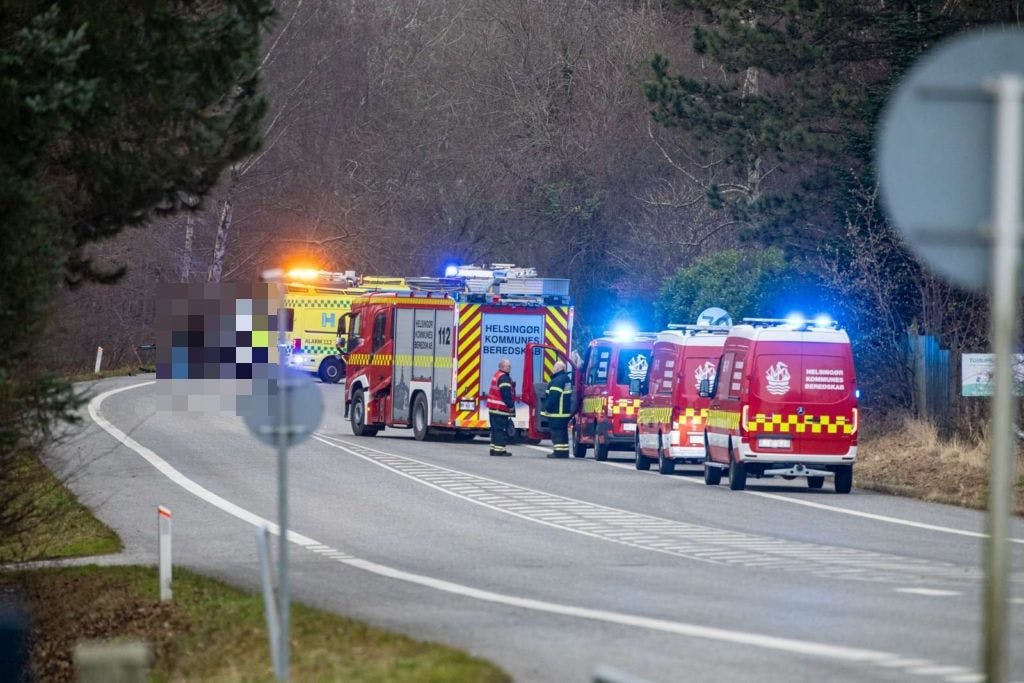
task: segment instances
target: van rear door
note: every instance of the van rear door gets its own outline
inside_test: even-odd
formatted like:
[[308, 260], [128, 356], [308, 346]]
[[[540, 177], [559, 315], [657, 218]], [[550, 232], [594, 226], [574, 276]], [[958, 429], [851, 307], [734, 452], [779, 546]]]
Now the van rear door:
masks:
[[576, 367], [568, 357], [558, 349], [550, 345], [530, 342], [526, 344], [523, 374], [521, 385], [522, 398], [528, 408], [528, 436], [532, 439], [543, 439], [551, 437], [546, 418], [540, 414], [551, 373], [546, 367], [545, 360], [546, 352], [553, 352], [556, 358], [563, 361], [575, 377]]

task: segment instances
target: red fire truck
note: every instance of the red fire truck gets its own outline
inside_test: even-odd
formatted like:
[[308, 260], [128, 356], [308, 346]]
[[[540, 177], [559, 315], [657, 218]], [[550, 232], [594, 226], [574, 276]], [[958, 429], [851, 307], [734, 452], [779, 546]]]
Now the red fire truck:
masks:
[[653, 333], [622, 332], [608, 334], [591, 342], [581, 368], [575, 375], [575, 390], [580, 399], [579, 411], [572, 424], [572, 451], [576, 458], [586, 457], [587, 449], [593, 446], [596, 460], [606, 460], [610, 449], [632, 449], [636, 438], [636, 419], [641, 399], [629, 393], [631, 381], [646, 379], [655, 337]]
[[821, 489], [826, 477], [833, 478], [836, 493], [850, 493], [857, 449], [858, 411], [855, 369], [848, 335], [829, 319], [819, 319], [813, 322], [795, 318], [783, 320], [749, 319], [731, 329], [724, 345], [714, 382], [702, 381], [701, 394], [711, 399], [706, 431], [705, 483], [716, 486], [726, 471], [731, 490], [743, 490], [748, 477], [806, 477], [809, 489]]
[[[501, 358], [511, 359], [513, 379], [522, 373], [527, 342], [543, 343], [564, 353], [570, 348], [573, 311], [567, 280], [536, 277], [534, 269], [497, 265], [489, 268], [465, 267], [453, 271], [447, 278], [407, 278], [408, 291], [364, 295], [352, 303], [345, 341], [347, 372], [345, 412], [357, 436], [372, 436], [385, 427], [411, 428], [417, 440], [423, 440], [432, 431], [446, 431], [467, 439], [489, 428], [486, 397], [491, 379]], [[528, 410], [517, 387], [517, 414], [512, 423], [520, 434], [529, 429]], [[545, 356], [548, 373], [556, 355], [553, 350]]]
[[666, 474], [673, 472], [676, 464], [686, 463], [690, 464], [703, 463], [705, 458], [704, 427], [710, 400], [699, 395], [701, 380], [714, 381], [716, 367], [729, 327], [700, 325], [669, 325], [670, 329], [658, 334], [653, 346], [653, 355], [649, 375], [639, 386], [641, 395], [637, 419], [637, 432], [634, 444], [636, 469], [649, 470], [653, 460], [657, 460], [659, 473]]

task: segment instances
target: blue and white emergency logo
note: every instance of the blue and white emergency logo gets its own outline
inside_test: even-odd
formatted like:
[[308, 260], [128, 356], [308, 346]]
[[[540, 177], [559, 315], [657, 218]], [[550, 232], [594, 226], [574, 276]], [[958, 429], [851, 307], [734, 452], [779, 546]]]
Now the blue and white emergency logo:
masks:
[[636, 354], [628, 363], [628, 372], [630, 380], [643, 380], [647, 377], [648, 367], [648, 362], [647, 357], [643, 354]]

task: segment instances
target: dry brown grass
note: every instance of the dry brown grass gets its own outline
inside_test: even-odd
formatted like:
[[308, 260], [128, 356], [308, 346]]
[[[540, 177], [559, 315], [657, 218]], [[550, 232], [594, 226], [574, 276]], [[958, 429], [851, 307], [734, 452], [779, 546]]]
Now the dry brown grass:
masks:
[[[872, 426], [861, 435], [855, 479], [858, 487], [938, 502], [977, 508], [987, 508], [990, 445], [987, 440], [972, 442], [959, 439], [942, 440], [935, 426], [927, 422], [905, 417], [878, 422], [866, 416], [865, 422]], [[1015, 510], [1018, 515], [1024, 515], [1024, 457], [1018, 455]]]

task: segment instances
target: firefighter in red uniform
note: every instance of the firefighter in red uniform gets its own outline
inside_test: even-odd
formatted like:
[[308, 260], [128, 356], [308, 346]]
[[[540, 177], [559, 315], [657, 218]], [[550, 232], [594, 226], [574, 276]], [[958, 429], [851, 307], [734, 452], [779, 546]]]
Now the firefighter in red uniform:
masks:
[[487, 398], [487, 404], [491, 433], [490, 456], [508, 456], [512, 454], [507, 450], [509, 422], [515, 414], [514, 384], [509, 374], [511, 367], [511, 361], [506, 358], [499, 360], [498, 369], [492, 378]]
[[546, 417], [552, 437], [553, 451], [547, 458], [569, 458], [569, 450], [567, 426], [573, 411], [573, 383], [563, 361], [559, 360], [553, 364], [553, 374], [549, 382], [544, 400], [544, 406], [541, 414]]

